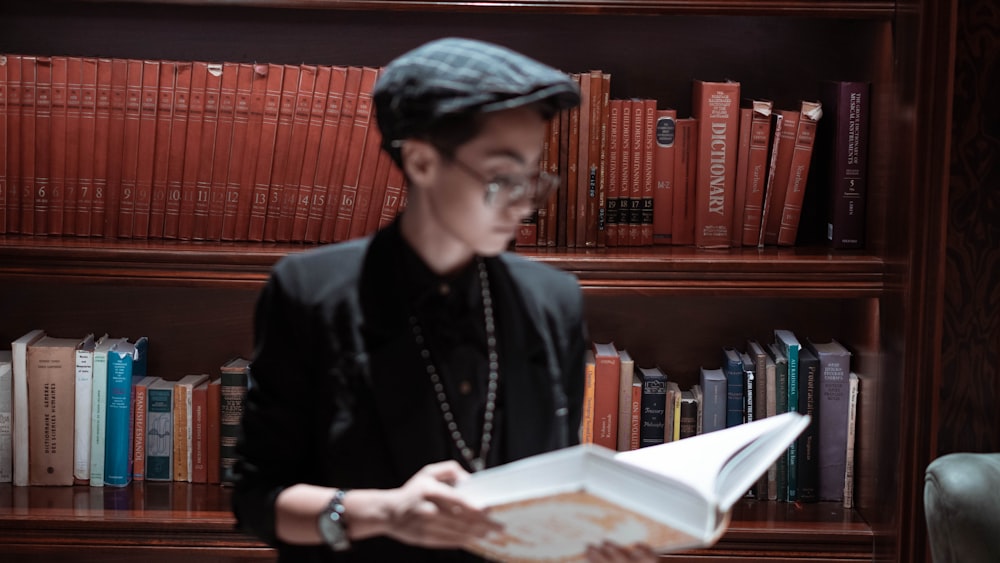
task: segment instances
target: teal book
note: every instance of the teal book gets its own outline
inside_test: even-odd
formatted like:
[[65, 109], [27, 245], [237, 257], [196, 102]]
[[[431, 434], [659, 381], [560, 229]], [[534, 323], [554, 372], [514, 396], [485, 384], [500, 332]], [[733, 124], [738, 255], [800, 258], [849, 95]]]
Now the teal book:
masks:
[[146, 449], [146, 458], [145, 479], [149, 481], [171, 481], [173, 476], [172, 472], [173, 464], [173, 404], [174, 382], [159, 379], [147, 388]]
[[131, 457], [132, 400], [132, 374], [135, 349], [134, 345], [126, 340], [117, 343], [107, 354], [107, 393], [104, 482], [108, 486], [124, 487], [132, 480]]
[[[789, 412], [798, 412], [799, 402], [799, 353], [801, 349], [801, 345], [794, 334], [790, 330], [774, 330], [776, 347], [782, 352], [787, 360], [787, 408]], [[787, 500], [793, 502], [798, 500], [798, 469], [799, 459], [798, 444], [793, 441], [788, 450], [788, 469]]]
[[105, 483], [107, 396], [108, 384], [108, 357], [110, 349], [116, 344], [125, 340], [121, 338], [105, 338], [96, 344], [93, 359], [91, 417], [90, 450], [90, 486], [103, 487]]

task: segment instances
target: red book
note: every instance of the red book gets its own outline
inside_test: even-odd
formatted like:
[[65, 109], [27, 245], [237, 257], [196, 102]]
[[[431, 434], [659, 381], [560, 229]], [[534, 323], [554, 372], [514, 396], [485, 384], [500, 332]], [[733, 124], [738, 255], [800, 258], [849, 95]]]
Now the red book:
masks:
[[639, 244], [648, 246], [653, 244], [653, 216], [655, 185], [653, 176], [654, 172], [654, 155], [657, 111], [656, 100], [648, 99], [643, 101], [644, 118], [643, 125], [643, 164], [642, 187], [642, 207]]
[[7, 56], [0, 54], [0, 131], [4, 131], [0, 136], [0, 234], [5, 234], [7, 230], [7, 219], [6, 221], [8, 180], [7, 173], [7, 150], [9, 133], [7, 129], [8, 94], [7, 72], [9, 60]]
[[394, 165], [391, 158], [386, 151], [380, 151], [377, 161], [377, 166], [372, 196], [364, 232], [365, 235], [373, 233], [377, 230], [383, 207], [385, 200], [385, 195], [388, 184], [388, 179], [391, 169]]
[[270, 183], [276, 149], [278, 123], [284, 74], [283, 65], [269, 64], [267, 70], [267, 77], [263, 102], [260, 131], [260, 141], [249, 214], [249, 223], [247, 229], [247, 240], [263, 241], [265, 222], [269, 197]]
[[5, 99], [5, 117], [4, 127], [6, 144], [4, 148], [5, 170], [4, 190], [5, 206], [3, 210], [6, 233], [20, 233], [20, 202], [21, 198], [20, 185], [21, 107], [21, 57], [17, 55], [6, 55], [0, 58], [2, 70], [6, 75], [4, 101]]
[[192, 240], [194, 232], [195, 210], [198, 193], [197, 187], [199, 170], [202, 156], [202, 138], [208, 65], [204, 62], [192, 62], [190, 66], [190, 85], [187, 101], [187, 121], [185, 133], [180, 186], [180, 199], [178, 207], [177, 238], [184, 240]]
[[644, 154], [645, 143], [644, 138], [646, 129], [645, 124], [645, 105], [643, 100], [632, 100], [631, 144], [630, 151], [631, 162], [629, 193], [629, 211], [628, 246], [638, 246], [642, 244], [643, 204], [644, 178], [643, 165], [645, 161]]
[[603, 120], [603, 110], [604, 100], [607, 94], [604, 90], [603, 72], [597, 70], [592, 70], [588, 75], [583, 75], [582, 80], [589, 80], [590, 84], [589, 125], [589, 133], [587, 137], [587, 168], [585, 172], [586, 182], [584, 187], [585, 201], [585, 212], [578, 215], [583, 219], [583, 245], [589, 247], [596, 247], [599, 217], [600, 213], [599, 196], [601, 169], [601, 146], [604, 127]]
[[765, 185], [768, 174], [768, 151], [771, 135], [771, 124], [772, 102], [764, 100], [754, 100], [752, 104], [748, 154], [745, 173], [745, 197], [741, 244], [755, 247], [759, 241]]
[[616, 450], [617, 446], [619, 403], [620, 357], [613, 343], [595, 343], [593, 345], [595, 365], [594, 421], [593, 432], [594, 443]]
[[284, 196], [284, 185], [286, 173], [288, 167], [289, 149], [298, 91], [299, 67], [286, 64], [283, 68], [282, 90], [280, 101], [275, 143], [275, 150], [270, 179], [267, 205], [265, 216], [263, 240], [268, 241], [276, 241]]
[[[561, 117], [565, 112], [560, 112], [549, 121], [549, 136], [547, 161], [549, 174], [561, 178], [560, 162], [561, 132]], [[547, 220], [545, 230], [545, 242], [547, 246], [556, 246], [558, 241], [558, 232], [559, 226], [558, 219], [559, 197], [560, 189], [554, 189], [546, 204], [546, 212]]]
[[609, 106], [607, 173], [607, 178], [605, 196], [606, 213], [605, 218], [605, 246], [619, 246], [619, 209], [621, 185], [620, 174], [621, 166], [622, 116], [624, 100], [611, 100]]
[[80, 61], [80, 109], [79, 136], [76, 149], [78, 177], [75, 202], [75, 217], [72, 221], [74, 233], [78, 236], [91, 236], [91, 227], [97, 153], [96, 129], [98, 89], [98, 59], [86, 58]]
[[354, 118], [344, 171], [344, 177], [340, 195], [340, 203], [335, 223], [333, 237], [336, 242], [346, 240], [350, 234], [350, 227], [354, 213], [363, 156], [366, 150], [366, 141], [369, 131], [369, 127], [372, 110], [372, 92], [377, 75], [377, 69], [369, 67], [363, 67]]
[[676, 134], [676, 110], [670, 109], [658, 110], [656, 114], [653, 174], [654, 178], [653, 209], [653, 244], [673, 244], [672, 231], [674, 188], [675, 142]]
[[358, 98], [364, 71], [362, 67], [351, 66], [346, 69], [346, 74], [339, 121], [337, 127], [337, 138], [328, 182], [328, 190], [325, 196], [325, 208], [319, 234], [319, 242], [326, 243], [333, 241], [348, 156], [349, 148], [354, 130], [354, 118], [358, 103]]
[[[25, 139], [25, 150], [22, 154], [25, 186], [22, 196], [22, 229], [25, 234], [46, 234], [49, 196], [49, 137], [51, 102], [51, 59], [43, 57], [24, 57], [23, 62], [27, 64], [33, 76], [32, 84], [24, 89], [26, 105], [22, 107], [22, 128], [31, 131], [31, 142]], [[29, 72], [24, 72], [24, 76], [29, 76]]]
[[[163, 238], [168, 187], [169, 165], [173, 133], [176, 90], [177, 63], [163, 60], [159, 65], [157, 90], [155, 143], [153, 155], [153, 170], [149, 200], [149, 207], [145, 219], [141, 219], [142, 215], [137, 208], [137, 214], [134, 222], [135, 238]], [[137, 199], [137, 206], [139, 206], [142, 199]]]
[[608, 165], [607, 150], [609, 131], [610, 93], [611, 78], [609, 74], [601, 73], [600, 127], [600, 136], [598, 148], [598, 163], [596, 225], [596, 246], [601, 247], [606, 247], [606, 213], [607, 203], [606, 199], [607, 183], [607, 169]]
[[[255, 78], [254, 64], [242, 63], [238, 65], [233, 124], [227, 178], [225, 186], [223, 209], [219, 238], [223, 240], [237, 240], [237, 227], [240, 202], [244, 194], [244, 180], [249, 172], [251, 179], [255, 170], [253, 162], [245, 161], [247, 147], [252, 144], [249, 139], [253, 135], [250, 129], [250, 121], [252, 93], [256, 83], [263, 94], [263, 80], [259, 81]], [[246, 186], [249, 193], [250, 187], [248, 178]]]
[[[141, 61], [142, 71], [141, 104], [138, 142], [137, 169], [130, 224], [126, 223], [126, 215], [120, 210], [119, 237], [146, 239], [149, 234], [149, 225], [152, 203], [152, 192], [154, 173], [157, 167], [165, 167], [166, 151], [161, 148], [169, 144], [169, 109], [164, 109], [165, 116], [161, 125], [160, 120], [159, 88], [161, 68], [160, 61]], [[158, 158], [157, 146], [164, 155], [162, 159]], [[172, 73], [170, 76], [168, 88], [172, 88]]]
[[818, 102], [802, 101], [798, 125], [789, 168], [788, 179], [785, 190], [785, 198], [780, 219], [777, 243], [782, 246], [791, 246], [795, 244], [807, 184], [807, 180], [816, 136], [817, 123], [822, 115], [822, 105]]
[[772, 155], [763, 209], [760, 244], [772, 245], [777, 244], [781, 218], [791, 164], [791, 159], [794, 148], [799, 118], [799, 111], [791, 110], [781, 110], [776, 114], [781, 117], [775, 124], [775, 136], [772, 148]]
[[[205, 219], [206, 227], [204, 234], [205, 239], [214, 241], [221, 240], [226, 202], [228, 176], [230, 171], [230, 161], [233, 155], [232, 148], [236, 138], [234, 134], [238, 79], [240, 71], [238, 63], [224, 63], [222, 67], [221, 82], [219, 93], [211, 178], [210, 194], [208, 200], [208, 213]], [[198, 230], [198, 225], [196, 220], [196, 233]], [[208, 111], [206, 104], [206, 120]]]
[[348, 71], [347, 67], [341, 66], [330, 67], [331, 75], [328, 88], [325, 114], [323, 120], [322, 132], [318, 152], [318, 159], [312, 187], [312, 198], [310, 202], [304, 238], [305, 242], [318, 242], [330, 195], [332, 169], [335, 161], [341, 121], [341, 116]]
[[[224, 72], [224, 65], [215, 63], [205, 64], [205, 90], [202, 99], [202, 125], [198, 165], [195, 183], [195, 198], [193, 207], [192, 238], [198, 240], [208, 239], [209, 229], [209, 214], [212, 206], [213, 182], [217, 174], [225, 174], [225, 162], [220, 169], [216, 170], [216, 146], [222, 144], [228, 152], [229, 129], [219, 138], [219, 115], [222, 99], [222, 84]], [[195, 75], [201, 73], [200, 68]]]
[[194, 387], [191, 393], [192, 424], [191, 435], [191, 452], [192, 462], [191, 483], [208, 483], [208, 464], [207, 449], [208, 427], [208, 393], [209, 381], [204, 381], [198, 385]]
[[[183, 180], [188, 129], [191, 125], [190, 107], [191, 103], [191, 82], [194, 63], [178, 61], [174, 80], [173, 109], [170, 131], [169, 154], [167, 162], [166, 197], [164, 204], [164, 221], [162, 229], [163, 238], [175, 239], [179, 237], [180, 214], [183, 195]], [[156, 232], [151, 225], [151, 232]], [[200, 126], [200, 114], [198, 118]]]
[[324, 136], [329, 148], [329, 135], [325, 130], [326, 112], [332, 73], [330, 66], [317, 66], [314, 86], [310, 103], [305, 149], [298, 179], [298, 191], [294, 211], [291, 237], [292, 241], [305, 241], [308, 220], [311, 210], [315, 182], [319, 163], [327, 158], [322, 152]]
[[[266, 168], [269, 177], [270, 160], [274, 152], [261, 152], [262, 144], [268, 145], [273, 142], [273, 134], [270, 142], [265, 141], [263, 124], [269, 76], [269, 65], [250, 64], [252, 80], [249, 92], [249, 112], [247, 122], [245, 145], [243, 149], [242, 164], [239, 174], [239, 187], [237, 193], [238, 200], [235, 205], [235, 221], [225, 222], [223, 237], [232, 240], [248, 240], [250, 216], [258, 173], [258, 168]], [[228, 209], [232, 208], [233, 202], [227, 202]], [[231, 215], [227, 211], [227, 219]], [[267, 160], [266, 165], [261, 161]]]
[[[128, 115], [130, 103], [129, 76], [130, 61], [123, 59], [111, 59], [110, 64], [111, 87], [108, 93], [110, 95], [107, 131], [107, 153], [105, 190], [100, 189], [102, 180], [99, 175], [95, 192], [92, 231], [110, 238], [117, 237], [124, 178], [125, 160], [130, 156], [133, 164], [130, 173], [132, 187], [134, 187], [135, 142], [138, 135], [138, 114], [141, 90], [141, 64], [133, 73], [137, 82], [131, 103], [134, 107], [131, 120]], [[132, 128], [134, 123], [135, 130], [131, 137], [132, 142], [127, 155], [125, 146], [126, 130]], [[107, 68], [102, 59], [99, 63], [99, 78]], [[99, 117], [101, 107], [99, 98]]]
[[132, 480], [137, 481], [145, 481], [146, 463], [146, 447], [148, 404], [148, 386], [157, 379], [150, 375], [137, 381], [133, 378], [131, 407], [132, 411], [132, 436], [131, 440], [132, 452]]
[[571, 248], [579, 245], [583, 246], [583, 241], [577, 239], [577, 231], [579, 196], [580, 170], [580, 144], [582, 136], [582, 120], [588, 115], [583, 112], [584, 102], [584, 96], [589, 94], [589, 81], [585, 85], [580, 74], [573, 74], [572, 78], [580, 85], [581, 104], [569, 110], [567, 158], [567, 172], [565, 184], [565, 228], [566, 246]]
[[389, 171], [386, 186], [384, 201], [379, 219], [378, 227], [383, 228], [391, 224], [397, 213], [399, 207], [403, 189], [404, 175], [400, 168], [392, 161]]
[[[69, 120], [74, 119], [74, 132], [78, 137], [79, 117], [79, 84], [76, 89], [76, 99], [74, 115], [70, 116], [69, 103], [69, 60], [65, 57], [52, 57], [51, 62], [50, 117], [48, 157], [49, 161], [48, 172], [49, 179], [48, 194], [49, 205], [45, 233], [52, 235], [62, 235], [65, 211], [67, 175]], [[74, 153], [74, 165], [77, 157]]]
[[288, 149], [288, 158], [283, 183], [282, 198], [276, 239], [284, 243], [292, 240], [294, 221], [298, 205], [298, 195], [306, 153], [311, 148], [315, 156], [316, 146], [307, 146], [317, 66], [303, 65], [299, 69], [297, 90]]
[[219, 484], [221, 476], [220, 447], [221, 427], [221, 379], [217, 378], [208, 383], [206, 398], [206, 427], [205, 450], [205, 461], [207, 482], [213, 484]]
[[556, 234], [556, 246], [568, 246], [568, 205], [570, 177], [569, 171], [570, 137], [570, 127], [572, 111], [568, 109], [561, 111], [558, 115], [559, 130], [558, 135], [558, 169], [560, 181], [556, 196], [557, 204], [555, 217], [557, 225]]
[[[83, 98], [83, 59], [79, 57], [68, 57], [66, 60], [67, 66], [66, 101], [66, 156], [63, 184], [61, 229], [64, 235], [76, 235], [78, 201], [81, 179], [80, 147], [83, 137], [82, 124]], [[50, 229], [55, 226], [54, 221], [50, 221]], [[91, 138], [87, 143], [93, 143]]]
[[695, 171], [697, 166], [698, 134], [697, 120], [693, 118], [686, 118], [676, 120], [675, 146], [673, 219], [672, 224], [672, 240], [674, 245], [689, 245], [694, 243], [694, 201]]
[[[547, 246], [547, 241], [548, 211], [547, 202], [540, 202], [529, 217], [533, 217], [537, 227], [537, 231], [535, 239], [538, 246]], [[547, 121], [545, 134], [543, 138], [542, 149], [538, 164], [538, 170], [547, 172], [549, 168], [548, 158], [550, 131], [552, 123]]]
[[629, 246], [629, 226], [631, 218], [632, 152], [632, 109], [633, 105], [631, 100], [622, 100], [620, 132], [619, 141], [619, 153], [620, 157], [618, 191], [619, 195], [618, 212], [618, 222], [616, 242], [616, 246]]
[[358, 183], [358, 189], [351, 222], [348, 238], [356, 238], [364, 235], [378, 164], [379, 155], [383, 152], [381, 148], [382, 136], [374, 120], [370, 118], [360, 169]]
[[740, 108], [739, 113], [739, 124], [736, 178], [734, 186], [733, 203], [732, 224], [730, 228], [731, 246], [742, 246], [743, 224], [745, 213], [747, 190], [748, 164], [752, 118], [753, 110], [749, 108]]
[[738, 148], [740, 84], [732, 81], [714, 82], [695, 80], [692, 95], [692, 115], [699, 120], [699, 143], [695, 201], [695, 222], [694, 241], [696, 246], [704, 248], [729, 248], [732, 240], [731, 234]]

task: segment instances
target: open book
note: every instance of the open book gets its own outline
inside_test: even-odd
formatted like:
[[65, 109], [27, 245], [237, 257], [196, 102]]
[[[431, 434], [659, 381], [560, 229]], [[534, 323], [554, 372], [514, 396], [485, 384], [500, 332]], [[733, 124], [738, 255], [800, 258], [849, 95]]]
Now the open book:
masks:
[[531, 457], [476, 473], [458, 485], [458, 490], [475, 506], [489, 507], [493, 518], [505, 524], [505, 531], [468, 546], [469, 550], [498, 561], [567, 562], [581, 561], [586, 547], [608, 540], [624, 546], [642, 542], [661, 553], [713, 545], [727, 529], [731, 508], [809, 424], [809, 417], [792, 412], [682, 440], [620, 453], [590, 443]]

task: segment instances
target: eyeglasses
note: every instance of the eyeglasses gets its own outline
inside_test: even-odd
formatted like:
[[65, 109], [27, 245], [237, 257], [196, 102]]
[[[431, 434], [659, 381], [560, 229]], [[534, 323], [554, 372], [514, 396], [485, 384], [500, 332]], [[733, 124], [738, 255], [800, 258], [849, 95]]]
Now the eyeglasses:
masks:
[[504, 208], [523, 203], [530, 202], [533, 206], [538, 207], [545, 203], [552, 192], [560, 183], [559, 177], [543, 171], [539, 171], [527, 176], [519, 175], [498, 175], [492, 178], [488, 178], [470, 166], [457, 159], [451, 158], [450, 162], [486, 186], [484, 200], [487, 205]]

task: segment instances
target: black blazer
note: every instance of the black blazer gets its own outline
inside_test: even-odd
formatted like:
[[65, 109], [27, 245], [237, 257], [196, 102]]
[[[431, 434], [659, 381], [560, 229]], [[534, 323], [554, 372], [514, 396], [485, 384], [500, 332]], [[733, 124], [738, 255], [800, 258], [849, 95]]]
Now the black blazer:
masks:
[[[424, 465], [450, 458], [450, 449], [427, 377], [415, 369], [417, 353], [408, 324], [408, 307], [398, 289], [398, 224], [370, 238], [327, 246], [288, 256], [277, 263], [258, 301], [255, 324], [255, 353], [239, 443], [233, 506], [240, 525], [279, 549], [283, 561], [437, 561], [464, 560], [463, 554], [420, 550], [383, 538], [356, 542], [349, 552], [334, 554], [324, 546], [303, 548], [278, 542], [274, 529], [274, 501], [280, 490], [297, 483], [353, 488], [397, 488]], [[503, 334], [520, 335], [520, 339], [501, 341], [501, 398], [504, 411], [502, 463], [577, 443], [582, 404], [585, 343], [581, 292], [574, 276], [510, 253], [486, 260], [500, 322], [509, 323]]]

